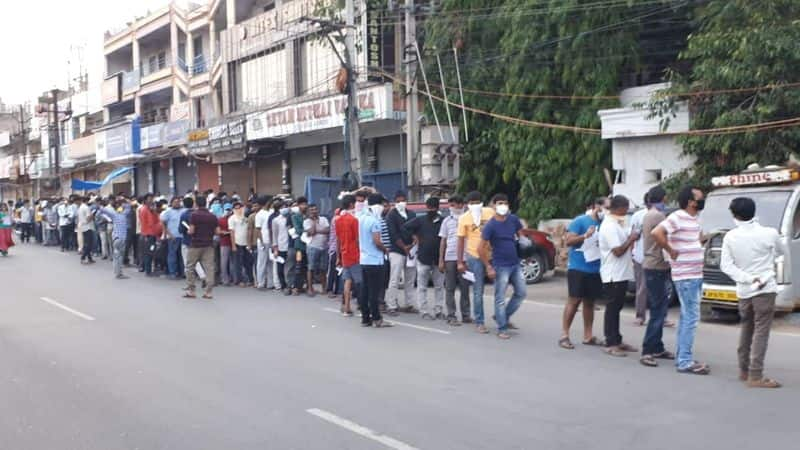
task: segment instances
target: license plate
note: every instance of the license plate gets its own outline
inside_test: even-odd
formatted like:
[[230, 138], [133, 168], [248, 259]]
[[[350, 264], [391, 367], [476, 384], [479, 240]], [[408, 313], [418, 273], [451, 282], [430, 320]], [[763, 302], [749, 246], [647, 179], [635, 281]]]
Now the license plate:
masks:
[[714, 290], [703, 290], [703, 298], [711, 300], [723, 301], [732, 302], [738, 302], [738, 298], [736, 292], [732, 291]]

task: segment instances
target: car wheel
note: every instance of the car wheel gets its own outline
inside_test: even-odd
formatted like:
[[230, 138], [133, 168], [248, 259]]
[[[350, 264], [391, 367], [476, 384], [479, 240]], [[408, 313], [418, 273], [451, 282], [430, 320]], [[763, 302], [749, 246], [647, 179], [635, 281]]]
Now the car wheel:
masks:
[[538, 283], [543, 279], [546, 265], [542, 256], [537, 254], [521, 262], [521, 267], [524, 280], [529, 285]]

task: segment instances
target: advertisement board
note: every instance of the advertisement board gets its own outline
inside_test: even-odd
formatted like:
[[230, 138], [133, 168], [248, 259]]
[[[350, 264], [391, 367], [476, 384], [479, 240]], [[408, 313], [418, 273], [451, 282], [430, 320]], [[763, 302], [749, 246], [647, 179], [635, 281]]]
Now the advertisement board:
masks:
[[105, 131], [105, 145], [107, 161], [111, 161], [125, 159], [141, 153], [140, 138], [140, 132], [138, 120], [128, 123], [109, 129]]
[[189, 122], [186, 118], [182, 120], [172, 121], [165, 124], [163, 128], [162, 143], [163, 147], [170, 147], [184, 145], [187, 143], [187, 137], [189, 129]]
[[119, 102], [121, 98], [121, 74], [118, 73], [104, 80], [101, 87], [101, 97], [102, 105], [105, 106]]
[[143, 150], [161, 147], [163, 144], [163, 140], [162, 135], [165, 124], [161, 123], [141, 128], [140, 134], [141, 144], [141, 149]]

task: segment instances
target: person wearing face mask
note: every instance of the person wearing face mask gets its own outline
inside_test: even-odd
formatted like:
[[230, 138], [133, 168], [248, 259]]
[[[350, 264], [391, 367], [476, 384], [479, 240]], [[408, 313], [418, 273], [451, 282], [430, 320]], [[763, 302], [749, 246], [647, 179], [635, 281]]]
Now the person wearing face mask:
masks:
[[[515, 215], [510, 213], [509, 198], [504, 194], [500, 193], [495, 195], [492, 200], [495, 210], [495, 214], [482, 231], [479, 253], [486, 268], [486, 274], [490, 279], [495, 281], [495, 291], [494, 318], [498, 327], [497, 337], [504, 340], [510, 339], [509, 330], [518, 329], [510, 321], [511, 317], [518, 309], [526, 295], [526, 285], [522, 275], [519, 256], [517, 250], [517, 243], [523, 226], [519, 218]], [[509, 283], [512, 287], [513, 291], [512, 297], [506, 302], [505, 295]]]
[[359, 228], [358, 242], [359, 246], [359, 264], [361, 268], [362, 276], [361, 290], [358, 299], [359, 307], [361, 311], [361, 323], [363, 327], [373, 326], [377, 328], [391, 327], [390, 323], [384, 321], [379, 308], [379, 296], [383, 281], [383, 261], [387, 250], [383, 245], [380, 236], [380, 227], [379, 220], [383, 211], [382, 198], [381, 194], [373, 194], [368, 197], [369, 211], [358, 216]]
[[308, 200], [304, 197], [299, 197], [295, 205], [291, 207], [290, 226], [294, 229], [297, 236], [293, 243], [293, 254], [291, 256], [294, 263], [292, 290], [293, 295], [298, 295], [304, 289], [306, 281], [307, 265], [307, 248], [306, 244], [301, 238], [304, 229], [303, 225], [306, 215], [306, 211], [308, 207]]
[[467, 211], [459, 217], [457, 232], [458, 241], [457, 254], [457, 271], [462, 274], [468, 271], [474, 275], [474, 280], [472, 284], [473, 294], [473, 314], [478, 333], [487, 334], [490, 330], [485, 326], [483, 302], [485, 267], [479, 255], [479, 249], [481, 245], [481, 234], [485, 226], [494, 215], [494, 210], [483, 206], [481, 192], [473, 191], [467, 195]]
[[285, 294], [289, 295], [291, 291], [287, 282], [286, 273], [288, 254], [290, 247], [290, 237], [288, 233], [288, 224], [290, 209], [286, 203], [280, 201], [276, 203], [279, 215], [273, 218], [271, 227], [272, 231], [272, 249], [277, 268], [278, 284], [280, 288]]
[[666, 322], [668, 308], [671, 298], [671, 285], [669, 281], [669, 264], [664, 257], [664, 253], [652, 234], [652, 230], [666, 219], [664, 202], [666, 194], [664, 189], [660, 186], [654, 186], [648, 193], [648, 197], [651, 203], [651, 207], [642, 219], [642, 243], [643, 253], [642, 268], [647, 296], [647, 305], [650, 313], [650, 317], [645, 333], [640, 361], [644, 366], [657, 367], [657, 359], [674, 360], [674, 354], [666, 350], [662, 339], [664, 326], [669, 326]]
[[355, 193], [355, 214], [358, 215], [362, 214], [364, 212], [368, 212], [367, 204], [366, 200], [368, 196], [367, 192], [363, 190], [360, 190]]
[[593, 335], [594, 309], [595, 301], [601, 297], [603, 293], [602, 281], [600, 275], [600, 264], [599, 249], [595, 246], [596, 252], [588, 262], [583, 250], [584, 242], [592, 237], [600, 226], [604, 212], [609, 207], [609, 199], [605, 197], [598, 197], [593, 201], [590, 213], [579, 216], [572, 220], [566, 230], [565, 242], [569, 250], [568, 256], [567, 277], [568, 297], [562, 317], [562, 334], [558, 342], [559, 347], [570, 350], [575, 348], [570, 339], [570, 329], [579, 308], [582, 303], [583, 327], [583, 333], [582, 344], [587, 345], [601, 345], [602, 341]]
[[[442, 218], [439, 213], [439, 197], [431, 197], [426, 200], [426, 214], [417, 216], [403, 227], [405, 231], [415, 237], [418, 247], [416, 266], [417, 274], [417, 295], [418, 307], [423, 319], [433, 320], [445, 319], [444, 311], [444, 273], [438, 270], [440, 243], [439, 233], [441, 228]], [[432, 278], [434, 288], [434, 304], [429, 304], [427, 300], [427, 287]]]
[[[410, 252], [414, 246], [412, 236], [404, 229], [405, 225], [416, 217], [415, 212], [407, 210], [406, 195], [404, 191], [398, 191], [395, 195], [395, 208], [387, 215], [386, 220], [391, 242], [389, 253], [390, 276], [389, 285], [385, 295], [385, 299], [387, 307], [387, 315], [396, 316], [399, 311], [411, 313], [418, 313], [417, 309], [413, 306], [415, 302], [414, 281], [416, 277], [416, 265], [407, 264], [407, 259], [413, 256]], [[403, 289], [404, 301], [401, 305], [399, 287], [402, 279], [404, 285]]]
[[466, 323], [470, 323], [470, 312], [469, 283], [458, 273], [457, 264], [457, 231], [459, 219], [464, 212], [464, 199], [458, 195], [451, 195], [448, 200], [450, 214], [443, 219], [439, 234], [440, 239], [439, 262], [439, 271], [445, 274], [445, 289], [447, 312], [447, 323], [452, 326], [460, 326], [461, 322], [457, 318], [455, 295], [456, 289], [459, 289], [459, 302], [462, 321]]
[[680, 319], [677, 331], [677, 372], [686, 374], [705, 375], [710, 374], [710, 366], [693, 359], [693, 348], [696, 330], [699, 319], [702, 287], [704, 255], [702, 231], [699, 215], [705, 204], [704, 194], [701, 190], [692, 186], [685, 186], [678, 195], [679, 210], [674, 212], [653, 230], [652, 234], [660, 247], [670, 256], [671, 275], [681, 306]]
[[601, 254], [601, 266], [600, 273], [607, 296], [610, 301], [605, 310], [604, 321], [605, 348], [606, 353], [612, 356], [623, 357], [629, 352], [635, 352], [639, 350], [624, 342], [620, 330], [620, 313], [624, 305], [627, 292], [628, 283], [634, 280], [632, 253], [633, 245], [639, 237], [639, 231], [631, 229], [626, 223], [626, 217], [630, 204], [628, 199], [620, 194], [611, 199], [609, 212], [602, 222], [598, 234], [599, 246]]
[[778, 388], [782, 385], [774, 380], [764, 377], [764, 363], [775, 306], [777, 291], [775, 264], [776, 256], [786, 253], [778, 232], [775, 228], [761, 226], [755, 218], [756, 204], [751, 198], [741, 197], [732, 200], [729, 208], [736, 226], [723, 237], [720, 269], [737, 283], [737, 297], [742, 324], [738, 352], [740, 372], [740, 380], [747, 382], [747, 386], [762, 388]]

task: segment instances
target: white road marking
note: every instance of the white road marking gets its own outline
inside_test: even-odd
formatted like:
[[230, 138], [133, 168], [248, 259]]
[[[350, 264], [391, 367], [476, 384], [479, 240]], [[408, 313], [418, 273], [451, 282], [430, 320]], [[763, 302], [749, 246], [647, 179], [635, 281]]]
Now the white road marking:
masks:
[[346, 419], [340, 417], [332, 413], [316, 408], [306, 409], [306, 412], [333, 424], [357, 434], [368, 439], [378, 442], [389, 448], [397, 450], [418, 450], [417, 448], [403, 442], [387, 436], [379, 434], [375, 431]]
[[41, 300], [63, 310], [71, 313], [79, 317], [89, 321], [97, 320], [93, 317], [76, 310], [62, 304], [56, 301], [46, 297], [40, 297]]
[[[423, 331], [441, 334], [448, 335], [452, 333], [449, 331], [417, 325], [409, 323], [385, 319], [393, 325], [416, 329]], [[328, 312], [340, 314], [339, 310], [331, 308], [323, 308], [323, 310]]]

